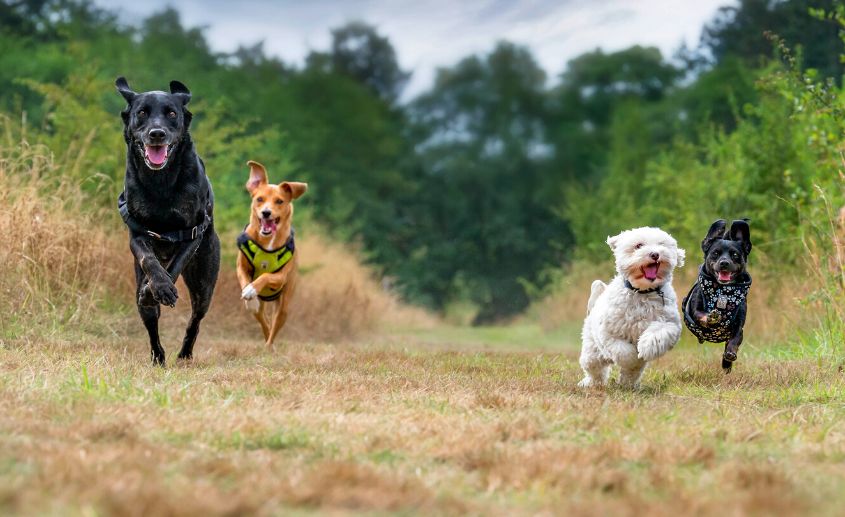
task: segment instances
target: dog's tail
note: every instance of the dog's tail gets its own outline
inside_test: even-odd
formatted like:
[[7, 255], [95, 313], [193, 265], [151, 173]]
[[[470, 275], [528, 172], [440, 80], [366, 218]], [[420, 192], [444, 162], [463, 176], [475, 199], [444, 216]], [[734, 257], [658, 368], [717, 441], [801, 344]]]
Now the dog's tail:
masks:
[[591, 294], [587, 306], [587, 314], [589, 314], [593, 307], [596, 301], [599, 297], [605, 290], [607, 286], [605, 283], [600, 280], [596, 280], [592, 283], [591, 290]]

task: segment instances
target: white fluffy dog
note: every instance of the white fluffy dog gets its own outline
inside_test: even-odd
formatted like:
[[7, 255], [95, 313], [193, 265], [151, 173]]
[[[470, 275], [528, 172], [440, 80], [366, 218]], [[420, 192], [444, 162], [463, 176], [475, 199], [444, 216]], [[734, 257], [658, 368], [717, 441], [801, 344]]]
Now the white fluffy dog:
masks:
[[676, 240], [672, 236], [658, 228], [644, 227], [625, 231], [606, 240], [614, 253], [617, 274], [608, 285], [597, 279], [593, 282], [582, 333], [582, 346], [580, 364], [586, 375], [579, 385], [585, 387], [606, 385], [611, 365], [616, 363], [620, 368], [620, 384], [627, 387], [637, 387], [647, 362], [662, 356], [676, 345], [681, 333], [681, 323], [675, 293], [671, 284], [673, 269], [684, 265], [685, 251], [678, 248]]

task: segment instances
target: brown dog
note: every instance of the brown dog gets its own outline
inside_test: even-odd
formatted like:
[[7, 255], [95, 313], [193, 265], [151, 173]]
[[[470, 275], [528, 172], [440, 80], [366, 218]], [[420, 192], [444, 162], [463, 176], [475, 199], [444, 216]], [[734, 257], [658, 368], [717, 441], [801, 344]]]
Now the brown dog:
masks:
[[[268, 348], [272, 350], [274, 339], [286, 322], [290, 302], [296, 286], [298, 258], [295, 247], [292, 219], [294, 210], [291, 202], [307, 192], [307, 183], [284, 182], [277, 185], [269, 184], [265, 167], [254, 161], [249, 161], [250, 175], [246, 188], [252, 197], [250, 223], [238, 239], [237, 275], [242, 289], [241, 295], [247, 309], [252, 312], [261, 326]], [[275, 306], [271, 311], [273, 321], [269, 322], [265, 314], [265, 305]]]

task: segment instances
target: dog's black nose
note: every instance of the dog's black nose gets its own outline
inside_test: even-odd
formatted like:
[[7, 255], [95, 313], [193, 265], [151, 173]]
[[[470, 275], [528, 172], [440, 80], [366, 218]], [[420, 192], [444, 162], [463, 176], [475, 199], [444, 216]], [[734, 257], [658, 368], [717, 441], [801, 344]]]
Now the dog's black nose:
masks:
[[658, 253], [654, 252], [650, 254], [650, 258], [655, 261], [657, 261], [660, 257]]
[[271, 211], [269, 210], [263, 210], [261, 213], [262, 217], [265, 218], [265, 219], [270, 217], [271, 213]]
[[163, 129], [155, 128], [156, 129], [151, 129], [148, 134], [151, 139], [155, 139], [160, 140], [165, 138], [166, 134], [166, 133]]
[[728, 261], [723, 260], [718, 263], [719, 268], [723, 270], [727, 270], [729, 268], [730, 264]]

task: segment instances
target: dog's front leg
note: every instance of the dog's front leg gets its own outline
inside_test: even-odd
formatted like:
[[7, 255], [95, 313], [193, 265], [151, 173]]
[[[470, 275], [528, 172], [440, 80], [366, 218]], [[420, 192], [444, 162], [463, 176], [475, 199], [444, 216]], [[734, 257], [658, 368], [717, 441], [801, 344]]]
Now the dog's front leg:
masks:
[[669, 321], [655, 321], [650, 324], [642, 334], [638, 340], [637, 347], [638, 357], [645, 361], [651, 361], [663, 355], [673, 348], [680, 338], [681, 324]]
[[721, 319], [720, 315], [717, 311], [705, 312], [705, 305], [703, 295], [700, 288], [696, 288], [689, 302], [690, 311], [693, 319], [706, 328], [709, 328], [719, 323]]
[[291, 268], [287, 267], [275, 273], [267, 273], [263, 274], [242, 288], [242, 298], [246, 300], [252, 299], [260, 292], [266, 288], [269, 287], [275, 290], [281, 288], [286, 284]]
[[261, 310], [261, 305], [258, 296], [258, 292], [251, 283], [253, 271], [252, 267], [242, 253], [239, 253], [237, 257], [236, 272], [242, 293], [241, 296], [248, 311], [254, 314], [261, 326], [266, 339], [269, 331], [268, 325], [264, 319]]
[[189, 260], [191, 259], [202, 242], [202, 237], [187, 242], [181, 245], [174, 256], [171, 260], [166, 269], [172, 281], [175, 282]]
[[[186, 264], [192, 257], [201, 243], [202, 237], [180, 245], [165, 269], [166, 273], [170, 280], [173, 285]], [[152, 283], [151, 277], [147, 277], [151, 279], [142, 288], [139, 298], [147, 304], [161, 303], [172, 306], [175, 304], [175, 298], [171, 304], [161, 302], [156, 298]], [[173, 289], [176, 294], [176, 299], [178, 299], [178, 293], [174, 285]]]
[[138, 300], [138, 306], [154, 306], [158, 304], [174, 306], [178, 297], [178, 292], [168, 272], [161, 264], [155, 254], [148, 238], [140, 235], [135, 235], [130, 240], [130, 249], [139, 266], [149, 281], [141, 287]]

